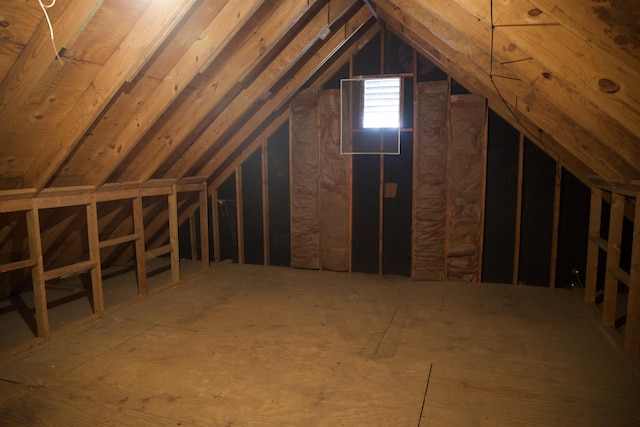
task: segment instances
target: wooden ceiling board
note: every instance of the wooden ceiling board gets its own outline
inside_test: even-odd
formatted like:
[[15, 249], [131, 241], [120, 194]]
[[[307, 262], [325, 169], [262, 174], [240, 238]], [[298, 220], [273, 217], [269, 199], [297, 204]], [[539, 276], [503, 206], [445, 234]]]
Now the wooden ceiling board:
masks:
[[90, 21], [85, 24], [80, 37], [76, 38], [73, 43], [67, 46], [63, 56], [97, 64], [104, 65], [114, 53], [122, 41], [154, 0], [103, 0]]
[[531, 4], [552, 17], [566, 28], [570, 30], [578, 37], [596, 45], [603, 51], [625, 63], [629, 69], [640, 72], [640, 0], [627, 0], [593, 1], [588, 4], [571, 0], [528, 0]]
[[171, 102], [175, 100], [195, 75], [207, 65], [230, 41], [258, 9], [264, 0], [253, 0], [241, 2], [229, 2], [205, 29], [190, 48], [177, 62], [162, 81], [140, 106], [139, 111], [128, 120], [109, 146], [110, 150], [105, 150], [105, 156], [98, 165], [93, 165], [86, 175], [87, 182], [97, 185], [103, 184], [117, 167], [120, 162], [151, 127]]
[[[78, 31], [90, 16], [96, 5], [100, 0], [71, 0], [48, 10], [51, 27], [44, 18], [40, 21], [28, 43], [22, 51], [0, 85], [0, 129], [4, 128], [12, 119], [30, 93], [51, 63], [56, 62], [56, 51], [67, 42], [77, 37]], [[50, 28], [53, 28], [57, 38], [55, 51], [53, 47]]]
[[126, 80], [136, 75], [140, 68], [153, 53], [193, 4], [195, 0], [183, 0], [156, 4], [148, 8], [112, 56], [102, 68], [74, 108], [75, 112], [62, 122], [56, 132], [48, 140], [37, 162], [34, 162], [25, 175], [25, 184], [41, 190], [52, 177], [75, 145]]
[[178, 161], [176, 161], [168, 172], [166, 176], [177, 177], [183, 177], [194, 164], [194, 160], [202, 157], [205, 151], [215, 145], [216, 141], [224, 139], [224, 135], [234, 124], [243, 120], [242, 116], [253, 104], [261, 102], [261, 98], [298, 62], [316, 40], [327, 25], [328, 5], [319, 11], [309, 23], [280, 51], [278, 55], [260, 74], [256, 79], [248, 83], [248, 85], [209, 125]]
[[29, 0], [0, 0], [0, 40], [24, 47], [30, 40], [36, 28], [44, 17], [42, 10], [37, 1]]
[[99, 66], [90, 64], [77, 64], [66, 60], [63, 66], [56, 62], [52, 63], [29, 95], [24, 101], [21, 108], [4, 128], [0, 129], [0, 157], [5, 158], [12, 157], [20, 157], [22, 161], [10, 163], [11, 168], [7, 170], [0, 166], [0, 172], [6, 176], [23, 176], [28, 168], [42, 152], [44, 141], [48, 140], [50, 135], [56, 131], [59, 125], [72, 111], [74, 106], [82, 94], [82, 88], [88, 85], [99, 70]]
[[561, 146], [552, 138], [546, 134], [540, 135], [537, 126], [527, 117], [504, 102], [491, 86], [490, 81], [481, 79], [482, 74], [470, 72], [457, 65], [455, 61], [443, 54], [444, 49], [436, 49], [431, 46], [441, 42], [427, 31], [419, 27], [416, 22], [407, 19], [399, 12], [397, 16], [380, 7], [377, 12], [393, 30], [404, 38], [414, 48], [450, 75], [457, 81], [463, 82], [468, 89], [476, 93], [485, 93], [488, 98], [490, 107], [496, 111], [513, 126], [521, 131], [539, 146], [543, 150], [553, 157], [558, 159], [578, 176], [584, 180], [589, 175], [594, 173], [592, 168], [586, 166], [584, 162]]
[[[212, 175], [209, 181], [209, 192], [216, 190], [230, 175], [236, 169], [237, 165], [241, 164], [257, 149], [269, 138], [269, 136], [285, 123], [289, 116], [289, 110], [285, 109], [280, 113], [269, 118], [267, 126], [255, 138], [251, 138], [246, 140], [236, 148], [234, 152], [227, 159]], [[326, 81], [331, 78], [343, 67], [348, 63], [350, 59], [361, 47], [361, 45], [368, 43], [379, 31], [379, 27], [373, 25], [355, 40], [351, 40], [347, 46], [331, 58], [331, 62], [308, 81], [308, 87], [313, 87], [319, 90]]]
[[116, 93], [112, 100], [105, 108], [89, 130], [82, 136], [74, 151], [67, 156], [50, 184], [57, 187], [67, 185], [70, 179], [81, 180], [75, 184], [86, 183], [85, 177], [96, 164], [102, 163], [106, 151], [112, 149], [122, 149], [115, 145], [115, 137], [137, 112], [148, 96], [159, 84], [159, 80], [142, 77], [135, 80], [135, 84], [125, 84], [122, 89]]
[[175, 29], [175, 33], [167, 40], [166, 45], [159, 49], [156, 55], [146, 64], [142, 73], [147, 76], [160, 80], [164, 79], [166, 75], [174, 66], [177, 58], [181, 58], [201, 35], [201, 34], [227, 4], [231, 0], [204, 0], [192, 10], [190, 14], [184, 18], [184, 23]]
[[[302, 66], [284, 85], [281, 89], [265, 102], [259, 108], [233, 135], [213, 156], [203, 155], [204, 165], [194, 170], [193, 176], [211, 176], [222, 164], [231, 153], [238, 147], [267, 120], [273, 112], [282, 108], [309, 79], [329, 61], [332, 56], [348, 43], [359, 30], [366, 27], [369, 22], [374, 19], [364, 4], [340, 27], [334, 30], [314, 54], [307, 58]], [[195, 166], [199, 159], [194, 159], [193, 166]]]
[[183, 107], [160, 127], [152, 138], [146, 138], [147, 148], [139, 154], [149, 159], [147, 164], [131, 163], [132, 168], [122, 173], [122, 180], [145, 180], [150, 178], [163, 163], [191, 133], [208, 114], [236, 84], [238, 76], [245, 73], [258, 63], [268, 49], [273, 48], [290, 27], [292, 20], [302, 18], [311, 6], [294, 0], [278, 2], [270, 13], [263, 15], [261, 25], [246, 33], [230, 46], [231, 51], [230, 60], [219, 65], [214, 61], [202, 75], [210, 76], [204, 89], [190, 92], [186, 99], [181, 99]]
[[[538, 127], [565, 145], [576, 157], [583, 158], [597, 173], [612, 179], [621, 179], [638, 175], [638, 170], [623, 157], [611, 152], [611, 148], [596, 138], [589, 132], [580, 127], [576, 117], [569, 116], [565, 111], [571, 107], [570, 103], [559, 101], [557, 95], [548, 100], [526, 84], [523, 76], [517, 75], [518, 79], [494, 77], [495, 86], [499, 88], [501, 96], [508, 102], [513, 110], [518, 110], [534, 122], [538, 123]], [[420, 5], [414, 5], [415, 13], [408, 14], [406, 4], [412, 0], [378, 1], [377, 5], [382, 7], [381, 14], [395, 15], [398, 22], [409, 23], [414, 26], [414, 30], [425, 34], [425, 39], [418, 43], [423, 43], [434, 35], [430, 28], [424, 26], [425, 19], [421, 15], [436, 13], [446, 16], [453, 12], [447, 7], [435, 7], [428, 10]], [[443, 64], [444, 68], [452, 68], [452, 64], [464, 70], [467, 77], [459, 81], [464, 81], [472, 76], [485, 80], [483, 92], [487, 97], [489, 92], [497, 92], [489, 76], [490, 72], [484, 63], [473, 62], [472, 57], [460, 56], [453, 47], [448, 54], [450, 63]], [[441, 45], [435, 48], [445, 52], [452, 39], [462, 43], [466, 37], [467, 49], [475, 49], [481, 51], [486, 48], [486, 41], [482, 40], [477, 44], [477, 35], [484, 33], [477, 29], [473, 30], [462, 25], [457, 27], [444, 27], [441, 33], [435, 34], [436, 38], [441, 38]], [[447, 38], [445, 30], [462, 34], [461, 40], [454, 36]], [[484, 25], [490, 32], [490, 27], [473, 18], [467, 25]], [[494, 49], [494, 57], [503, 54], [503, 49]], [[468, 13], [461, 8], [454, 11], [458, 15]], [[525, 54], [516, 59], [528, 58]], [[505, 43], [508, 52], [511, 45]], [[518, 61], [518, 67], [523, 65]], [[400, 3], [404, 7], [397, 7]], [[403, 29], [399, 29], [400, 35]]]
[[23, 47], [19, 45], [8, 42], [0, 41], [0, 83], [2, 82], [13, 66], [22, 51]]
[[[640, 134], [640, 123], [637, 119], [640, 114], [640, 86], [636, 82], [640, 81], [640, 70], [629, 66], [596, 44], [553, 20], [546, 14], [535, 8], [526, 13], [527, 5], [523, 2], [503, 2], [481, 3], [464, 0], [458, 0], [473, 14], [490, 26], [492, 17], [496, 26], [494, 36], [494, 56], [497, 60], [501, 54], [515, 54], [511, 61], [519, 60], [518, 66], [524, 70], [529, 63], [540, 63], [544, 71], [551, 74], [550, 82], [562, 80], [560, 88], [556, 88], [543, 96], [574, 106], [580, 103], [568, 97], [574, 93], [579, 94], [587, 104], [589, 102], [608, 119], [600, 120], [584, 110], [570, 114], [583, 124], [598, 123], [590, 132], [600, 130], [604, 133], [597, 136], [602, 140], [606, 140], [606, 134], [612, 135], [618, 141], [618, 145], [632, 145]], [[599, 81], [603, 77], [615, 82], [621, 87], [613, 94], [603, 92], [600, 88]], [[623, 126], [634, 138], [625, 138], [623, 131], [616, 131], [615, 127]], [[617, 122], [612, 124], [611, 117]], [[571, 7], [576, 8], [574, 1]], [[623, 153], [626, 156], [634, 153]], [[493, 13], [489, 8], [493, 5]], [[517, 10], [517, 4], [521, 10]]]
[[175, 120], [174, 118], [184, 106], [184, 101], [191, 97], [195, 89], [189, 86], [187, 86], [176, 100], [170, 104], [161, 116], [150, 129], [123, 160], [109, 178], [108, 182], [114, 183], [122, 181], [130, 181], [123, 176], [130, 171], [136, 169], [147, 170], [142, 165], [138, 164], [141, 159], [149, 158], [150, 154], [144, 153], [153, 153], [154, 148], [161, 150], [162, 145], [166, 144], [170, 146], [174, 144], [178, 145], [180, 141], [174, 140], [171, 134], [162, 131]]

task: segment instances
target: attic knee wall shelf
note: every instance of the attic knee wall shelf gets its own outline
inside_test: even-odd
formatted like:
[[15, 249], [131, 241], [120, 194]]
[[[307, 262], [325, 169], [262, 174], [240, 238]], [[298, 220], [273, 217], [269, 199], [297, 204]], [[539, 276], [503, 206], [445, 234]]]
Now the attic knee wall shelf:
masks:
[[[640, 354], [640, 182], [634, 182], [630, 184], [611, 184], [598, 177], [589, 177], [592, 188], [588, 251], [587, 269], [585, 288], [585, 303], [592, 304], [596, 302], [597, 288], [598, 255], [601, 250], [606, 254], [605, 279], [603, 294], [602, 321], [605, 326], [614, 327], [617, 320], [617, 304], [619, 283], [624, 284], [628, 289], [628, 299], [626, 309], [626, 325], [624, 333], [624, 347], [626, 352], [634, 357]], [[620, 265], [620, 260], [622, 240], [622, 231], [626, 198], [630, 200], [635, 204], [630, 272], [623, 270]], [[600, 234], [603, 193], [610, 194], [611, 208], [608, 237], [606, 241]]]
[[[90, 270], [93, 302], [93, 316], [99, 318], [104, 313], [100, 249], [109, 248], [135, 241], [135, 252], [138, 288], [139, 295], [147, 295], [147, 281], [146, 260], [169, 253], [171, 260], [171, 284], [180, 281], [178, 245], [178, 211], [177, 194], [184, 192], [199, 192], [198, 207], [200, 211], [201, 223], [200, 236], [202, 260], [201, 271], [207, 271], [209, 266], [207, 214], [207, 187], [205, 178], [195, 177], [181, 180], [152, 180], [142, 183], [135, 182], [107, 184], [97, 188], [90, 186], [55, 188], [44, 189], [38, 194], [32, 189], [0, 191], [0, 214], [25, 211], [28, 235], [29, 258], [0, 265], [0, 274], [16, 270], [30, 268], [32, 277], [38, 338], [47, 339], [51, 336], [48, 319], [45, 281], [86, 270]], [[61, 208], [71, 206], [86, 206], [89, 259], [50, 270], [45, 270], [41, 235], [40, 210]], [[142, 198], [159, 195], [167, 196], [168, 200], [169, 231], [170, 241], [168, 245], [153, 249], [146, 249], [145, 244], [145, 226], [143, 218]], [[133, 218], [134, 230], [133, 234], [100, 240], [97, 204], [102, 202], [131, 200], [133, 207]]]

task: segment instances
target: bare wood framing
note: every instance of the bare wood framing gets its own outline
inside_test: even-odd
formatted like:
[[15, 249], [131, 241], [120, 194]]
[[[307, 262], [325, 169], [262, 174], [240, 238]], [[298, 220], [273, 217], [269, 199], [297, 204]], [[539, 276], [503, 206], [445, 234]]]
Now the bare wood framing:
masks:
[[606, 241], [600, 237], [600, 232], [602, 205], [602, 199], [603, 195], [600, 189], [592, 185], [591, 192], [588, 244], [587, 255], [587, 264], [586, 271], [584, 300], [588, 303], [594, 303], [596, 295], [597, 274], [598, 268], [599, 250], [602, 249], [606, 251]]
[[228, 2], [167, 74], [164, 79], [148, 97], [148, 102], [145, 102], [135, 116], [134, 120], [130, 120], [118, 135], [117, 139], [120, 143], [118, 150], [107, 150], [108, 159], [103, 158], [99, 165], [92, 164], [85, 179], [89, 182], [99, 185], [104, 183], [127, 155], [167, 108], [182, 92], [194, 77], [206, 67], [230, 41], [265, 0], [246, 0], [241, 2]]
[[486, 188], [487, 166], [487, 158], [489, 118], [489, 112], [488, 101], [485, 105], [485, 117], [482, 144], [482, 163], [481, 167], [480, 202], [481, 207], [480, 212], [480, 225], [478, 245], [479, 257], [478, 255], [477, 281], [482, 281], [483, 254], [485, 217], [486, 203]]
[[24, 180], [27, 186], [42, 189], [58, 169], [103, 109], [110, 101], [125, 81], [134, 76], [162, 43], [193, 5], [195, 0], [176, 1], [156, 3], [151, 4], [107, 62], [101, 69], [75, 104], [72, 111], [50, 137], [46, 143], [42, 144], [43, 150], [25, 173]]
[[633, 233], [631, 263], [629, 285], [629, 292], [627, 310], [627, 320], [625, 334], [624, 348], [627, 353], [636, 356], [640, 354], [640, 193], [637, 193], [635, 199], [635, 211], [633, 227]]
[[553, 214], [552, 237], [549, 283], [551, 288], [555, 288], [556, 284], [557, 261], [558, 255], [558, 238], [560, 215], [561, 192], [562, 166], [558, 160], [556, 166], [554, 193], [554, 209]]
[[172, 282], [175, 283], [179, 282], [180, 278], [179, 252], [178, 229], [179, 225], [178, 218], [178, 213], [177, 194], [175, 190], [175, 186], [174, 184], [172, 193], [168, 195], [169, 232], [171, 251], [170, 260], [171, 258], [171, 270]]
[[378, 274], [381, 275], [383, 274], [383, 248], [384, 240], [383, 242], [384, 220], [383, 216], [384, 214], [384, 155], [380, 154], [379, 157], [380, 161], [379, 170], [379, 221], [378, 234], [379, 232], [378, 241], [379, 246], [378, 249]]
[[136, 266], [136, 270], [138, 289], [139, 295], [145, 296], [148, 294], [146, 261], [145, 248], [144, 225], [143, 216], [143, 205], [141, 195], [133, 199], [133, 211], [134, 233], [140, 237], [135, 242]]
[[263, 246], [263, 264], [266, 266], [270, 265], [270, 245], [269, 222], [269, 194], [268, 171], [268, 142], [265, 138], [261, 144], [262, 188], [262, 202]]
[[237, 229], [237, 237], [238, 259], [238, 263], [242, 265], [245, 261], [244, 246], [244, 234], [243, 213], [242, 180], [242, 166], [238, 166], [236, 169], [235, 183], [236, 185], [236, 207]]
[[36, 203], [31, 210], [27, 211], [27, 222], [28, 234], [30, 257], [38, 262], [31, 270], [34, 299], [35, 313], [37, 328], [37, 336], [41, 338], [48, 338], [50, 334], [47, 307], [42, 249], [40, 230], [39, 212]]
[[189, 215], [189, 231], [190, 243], [191, 259], [196, 261], [197, 257], [197, 231], [196, 224], [195, 211]]
[[617, 293], [618, 287], [618, 280], [612, 272], [613, 269], [619, 267], [620, 259], [620, 249], [622, 238], [622, 231], [624, 212], [625, 196], [614, 192], [611, 196], [611, 210], [609, 228], [605, 281], [604, 297], [602, 319], [604, 324], [608, 326], [614, 326], [616, 318]]
[[169, 244], [168, 244], [151, 249], [147, 249], [145, 257], [148, 260], [156, 258], [163, 255], [170, 254], [172, 251], [172, 246], [170, 242]]
[[212, 229], [214, 252], [214, 262], [221, 262], [220, 245], [220, 234], [219, 220], [218, 197], [218, 192], [217, 187], [211, 191], [212, 225]]
[[0, 273], [4, 273], [24, 268], [36, 266], [37, 262], [35, 259], [27, 259], [23, 260], [9, 263], [0, 265]]
[[[29, 99], [29, 95], [56, 57], [52, 51], [50, 30], [45, 19], [42, 19], [27, 45], [22, 51], [5, 78], [0, 87], [0, 129], [6, 129], [14, 116]], [[92, 17], [103, 0], [73, 0], [58, 3], [57, 7], [50, 12], [51, 23], [55, 29], [56, 42], [60, 48], [73, 41]]]
[[522, 199], [524, 171], [524, 136], [521, 132], [519, 135], [519, 148], [518, 171], [517, 194], [516, 211], [515, 237], [513, 267], [513, 276], [512, 283], [517, 285], [519, 280], [519, 267], [520, 257], [521, 235], [522, 213]]
[[207, 189], [206, 182], [204, 182], [199, 193], [200, 231], [201, 247], [201, 262], [203, 271], [208, 271], [210, 266], [209, 261], [209, 237], [208, 226], [209, 222], [208, 217], [208, 208], [207, 210], [208, 202]]
[[89, 252], [89, 259], [95, 265], [90, 269], [93, 303], [93, 310], [95, 314], [100, 315], [104, 312], [104, 304], [102, 280], [100, 257], [99, 234], [98, 224], [97, 205], [94, 198], [94, 201], [86, 206], [88, 240]]

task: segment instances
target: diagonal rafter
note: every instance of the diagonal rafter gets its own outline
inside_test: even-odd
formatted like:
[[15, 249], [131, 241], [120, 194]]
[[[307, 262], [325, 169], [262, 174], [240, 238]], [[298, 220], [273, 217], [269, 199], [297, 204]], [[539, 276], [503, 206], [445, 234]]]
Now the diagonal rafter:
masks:
[[[48, 68], [56, 59], [52, 47], [49, 27], [44, 16], [30, 40], [21, 53], [0, 86], [0, 129], [5, 129], [27, 100], [32, 90]], [[72, 1], [61, 2], [49, 11], [52, 26], [54, 30], [56, 44], [59, 49], [70, 44], [79, 34], [93, 15], [103, 0], [70, 0]]]
[[264, 62], [288, 35], [290, 30], [311, 10], [315, 8], [319, 1], [302, 2], [295, 0], [282, 0], [263, 17], [261, 24], [241, 40], [235, 40], [230, 47], [237, 47], [227, 61], [218, 62], [203, 74], [206, 79], [200, 87], [190, 93], [184, 92], [180, 102], [180, 108], [172, 113], [164, 123], [158, 123], [157, 128], [152, 128], [150, 134], [145, 136], [145, 144], [135, 151], [136, 156], [146, 158], [147, 162], [131, 162], [119, 173], [118, 179], [143, 181], [151, 178], [156, 171], [189, 136], [207, 115], [237, 84], [238, 78], [250, 74]]
[[44, 187], [92, 123], [117, 92], [124, 82], [135, 75], [194, 4], [195, 0], [178, 0], [169, 2], [152, 3], [93, 80], [76, 103], [72, 111], [47, 141], [40, 143], [41, 152], [25, 173], [24, 182], [25, 187], [32, 187], [39, 191]]
[[[452, 2], [445, 6], [430, 8], [425, 6], [426, 0], [379, 0], [376, 4], [379, 15], [386, 21], [400, 34], [411, 32], [418, 37], [417, 44], [428, 50], [430, 45], [434, 47], [436, 63], [462, 82], [477, 81], [481, 83], [481, 92], [490, 99], [497, 99], [509, 103], [509, 110], [519, 117], [525, 117], [538, 125], [528, 131], [535, 133], [541, 127], [545, 132], [544, 138], [548, 139], [549, 135], [562, 144], [574, 157], [583, 160], [594, 172], [613, 180], [621, 180], [637, 174], [637, 169], [629, 163], [627, 159], [617, 154], [583, 128], [577, 125], [573, 118], [550, 100], [537, 96], [536, 89], [517, 79], [502, 79], [494, 78], [495, 85], [491, 80], [489, 62], [491, 29], [478, 23], [478, 19]], [[444, 14], [455, 14], [462, 21], [460, 25], [454, 26], [434, 12]], [[485, 36], [477, 41], [479, 34]], [[501, 92], [495, 90], [496, 85]]]
[[148, 96], [141, 108], [127, 123], [114, 139], [110, 147], [114, 147], [103, 152], [98, 162], [85, 162], [81, 165], [75, 165], [74, 171], [81, 171], [80, 175], [86, 183], [97, 185], [103, 184], [120, 163], [173, 101], [178, 97], [195, 76], [211, 63], [222, 50], [232, 39], [262, 4], [264, 0], [250, 0], [239, 2], [228, 2], [167, 74], [161, 83]]
[[[197, 176], [211, 176], [233, 150], [254, 132], [271, 113], [280, 109], [305, 83], [314, 74], [362, 27], [373, 17], [363, 4], [343, 26], [332, 33], [313, 55], [305, 58], [304, 62], [271, 98], [262, 104], [232, 137], [222, 145], [221, 141], [214, 139], [216, 135], [223, 134], [233, 123], [224, 124], [221, 128], [219, 123], [214, 121], [192, 146], [198, 148], [198, 154], [192, 155], [187, 151], [179, 163], [167, 173], [167, 177], [184, 177], [190, 169], [197, 165], [202, 153], [212, 146], [222, 146], [215, 155], [202, 167], [198, 171]], [[255, 97], [246, 99], [238, 98], [233, 102], [245, 102], [244, 111], [236, 110], [239, 116], [244, 114], [256, 101]], [[262, 86], [262, 88], [269, 87], [278, 82], [274, 81], [268, 86]]]

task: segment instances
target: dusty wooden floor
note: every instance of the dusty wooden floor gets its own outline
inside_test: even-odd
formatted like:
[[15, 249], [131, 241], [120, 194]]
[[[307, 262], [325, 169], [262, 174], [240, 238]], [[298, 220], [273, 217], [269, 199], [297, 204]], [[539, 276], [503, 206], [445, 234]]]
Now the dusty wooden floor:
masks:
[[81, 425], [320, 426], [550, 426], [640, 426], [640, 381], [576, 296], [567, 291], [505, 285], [413, 282], [406, 278], [347, 274], [228, 264], [214, 266], [210, 273], [193, 278], [84, 328], [0, 363], [0, 425]]

